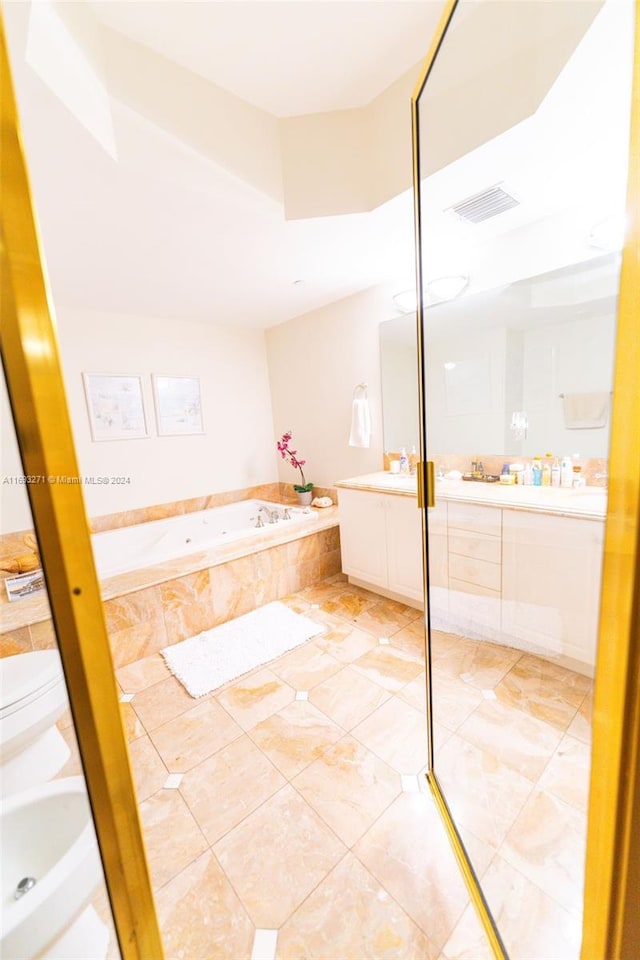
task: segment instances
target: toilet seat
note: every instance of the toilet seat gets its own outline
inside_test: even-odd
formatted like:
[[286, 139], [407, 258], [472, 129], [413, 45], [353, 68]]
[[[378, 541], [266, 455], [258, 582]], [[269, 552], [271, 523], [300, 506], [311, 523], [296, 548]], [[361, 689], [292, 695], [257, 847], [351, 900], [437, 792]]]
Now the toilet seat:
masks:
[[43, 650], [20, 654], [0, 659], [0, 719], [7, 717], [43, 696], [58, 684], [64, 682], [60, 657], [57, 650]]
[[0, 745], [2, 749], [0, 760], [0, 796], [8, 796], [53, 778], [63, 767], [70, 755], [69, 745], [57, 725], [68, 704], [67, 692], [59, 654], [56, 649], [30, 652], [0, 659]]

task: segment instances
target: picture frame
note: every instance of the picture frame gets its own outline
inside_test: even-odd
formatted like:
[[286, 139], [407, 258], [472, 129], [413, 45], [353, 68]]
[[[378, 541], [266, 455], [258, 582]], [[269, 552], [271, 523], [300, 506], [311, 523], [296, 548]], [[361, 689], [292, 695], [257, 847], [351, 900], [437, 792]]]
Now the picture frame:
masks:
[[171, 376], [152, 374], [153, 389], [158, 436], [171, 436], [204, 434], [202, 411], [200, 381], [198, 377], [186, 376]]
[[95, 442], [117, 440], [143, 439], [149, 436], [143, 396], [142, 379], [141, 375], [96, 374], [84, 373], [82, 374], [92, 439]]

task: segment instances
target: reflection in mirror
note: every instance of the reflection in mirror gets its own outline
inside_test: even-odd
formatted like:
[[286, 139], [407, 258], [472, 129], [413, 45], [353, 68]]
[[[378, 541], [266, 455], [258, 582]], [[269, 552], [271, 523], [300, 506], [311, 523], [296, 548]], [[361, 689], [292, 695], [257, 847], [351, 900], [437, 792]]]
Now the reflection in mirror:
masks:
[[416, 318], [415, 312], [380, 323], [380, 349], [384, 447], [386, 451], [400, 451], [404, 446], [408, 451], [414, 444], [417, 448], [419, 435], [418, 416], [418, 404]]
[[0, 729], [2, 753], [0, 817], [1, 864], [6, 893], [3, 897], [0, 951], [1, 957], [47, 960], [102, 960], [120, 957], [112, 919], [64, 678], [43, 576], [5, 382], [2, 374], [0, 386], [2, 425], [2, 527], [0, 531], [0, 688], [1, 700]]
[[[418, 103], [424, 391], [426, 454], [448, 474], [436, 483], [436, 507], [428, 511], [429, 637], [435, 751], [434, 770], [509, 957], [513, 960], [546, 956], [577, 960], [580, 950], [592, 691], [600, 591], [617, 299], [626, 185], [632, 65], [633, 7], [632, 3], [458, 3]], [[446, 951], [473, 953], [464, 917]], [[442, 278], [465, 279], [443, 293]], [[382, 337], [383, 358], [395, 319]], [[486, 956], [486, 946], [476, 943], [477, 957]]]

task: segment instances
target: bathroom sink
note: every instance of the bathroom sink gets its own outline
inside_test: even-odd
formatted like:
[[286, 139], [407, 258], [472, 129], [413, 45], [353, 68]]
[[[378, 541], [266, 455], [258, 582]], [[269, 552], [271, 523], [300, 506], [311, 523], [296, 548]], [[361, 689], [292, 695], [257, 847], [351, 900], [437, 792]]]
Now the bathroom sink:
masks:
[[[0, 957], [30, 959], [36, 957], [76, 957], [73, 948], [55, 949], [61, 938], [66, 937], [74, 923], [88, 905], [102, 879], [102, 869], [83, 777], [72, 777], [46, 783], [4, 799], [1, 815], [0, 836], [1, 861], [2, 931], [0, 939]], [[89, 953], [84, 945], [82, 949], [87, 959], [102, 956], [101, 945], [92, 940]], [[32, 878], [37, 882], [21, 884], [30, 888], [17, 900], [15, 894], [19, 884], [28, 878]]]

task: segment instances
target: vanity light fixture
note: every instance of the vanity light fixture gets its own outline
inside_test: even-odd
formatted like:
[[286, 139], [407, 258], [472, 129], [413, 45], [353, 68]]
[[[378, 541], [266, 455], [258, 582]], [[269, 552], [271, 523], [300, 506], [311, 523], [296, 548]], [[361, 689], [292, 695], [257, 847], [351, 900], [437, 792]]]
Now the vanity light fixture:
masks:
[[469, 277], [465, 275], [453, 275], [436, 278], [425, 283], [425, 291], [431, 303], [443, 302], [452, 300], [459, 296], [469, 283]]
[[415, 289], [407, 289], [396, 294], [391, 298], [396, 306], [404, 314], [416, 312], [417, 306], [417, 294]]

